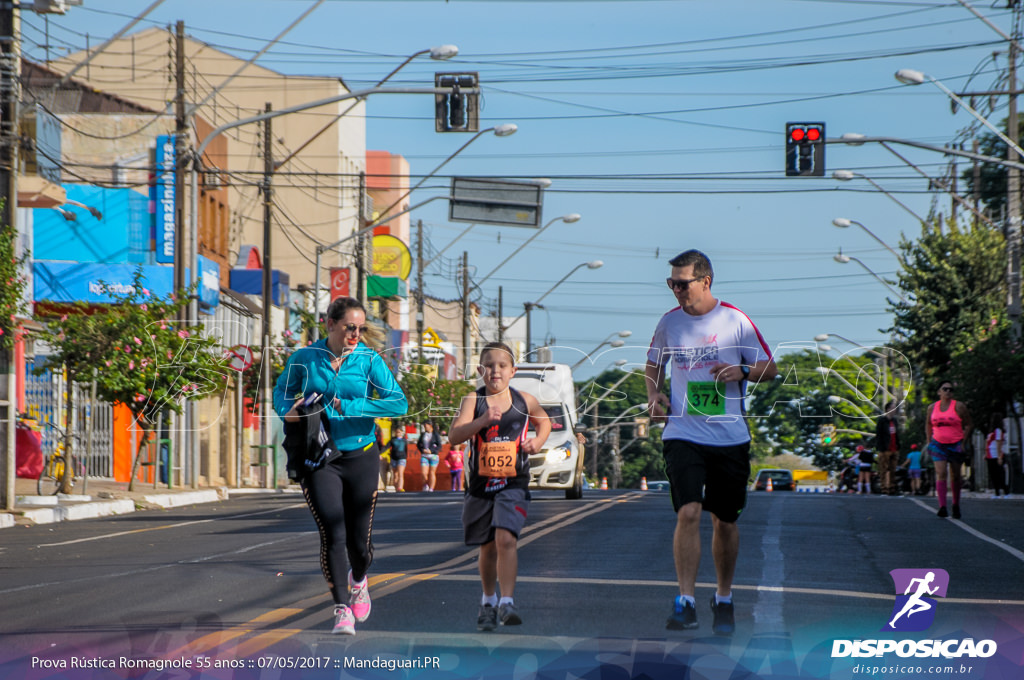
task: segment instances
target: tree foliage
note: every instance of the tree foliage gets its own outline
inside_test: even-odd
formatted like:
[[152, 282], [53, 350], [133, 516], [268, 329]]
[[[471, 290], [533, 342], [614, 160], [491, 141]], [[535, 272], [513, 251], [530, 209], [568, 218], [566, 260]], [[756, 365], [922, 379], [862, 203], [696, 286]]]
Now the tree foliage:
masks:
[[[17, 232], [11, 225], [2, 224], [0, 228], [0, 351], [8, 351], [14, 346], [17, 327], [16, 317], [25, 314], [24, 295], [28, 282], [21, 271], [28, 256], [27, 252], [20, 257], [16, 253]], [[0, 198], [0, 208], [5, 203]]]
[[[134, 473], [149, 432], [155, 428], [159, 414], [166, 410], [181, 414], [185, 402], [215, 396], [224, 389], [230, 370], [218, 338], [206, 334], [204, 326], [179, 323], [177, 319], [189, 302], [187, 293], [160, 299], [145, 288], [142, 273], [137, 271], [129, 292], [115, 296], [116, 303], [92, 307], [80, 302], [70, 306], [63, 316], [49, 321], [42, 338], [52, 350], [40, 371], [65, 369], [69, 386], [74, 382], [95, 381], [98, 397], [106, 402], [126, 404], [144, 434], [135, 453]], [[66, 446], [69, 451], [73, 438], [69, 437]]]
[[[975, 181], [974, 165], [968, 167], [960, 174], [971, 194], [978, 196], [988, 214], [997, 217], [1002, 215], [1007, 203], [1007, 167], [991, 163], [980, 163], [978, 169], [978, 182]], [[984, 131], [978, 137], [980, 154], [995, 158], [1007, 158], [1008, 147], [1004, 141], [990, 131]], [[1019, 135], [1024, 138], [1024, 116], [1018, 115]], [[1007, 130], [1008, 117], [999, 122], [1000, 129]]]
[[463, 397], [475, 389], [472, 383], [462, 380], [450, 380], [435, 378], [428, 374], [427, 366], [413, 365], [410, 370], [401, 375], [400, 384], [406, 396], [409, 406], [407, 419], [421, 422], [432, 421], [441, 429], [447, 429], [458, 412]]
[[933, 381], [951, 370], [953, 359], [970, 348], [1005, 318], [1006, 296], [1005, 272], [1006, 268], [1005, 240], [998, 230], [982, 225], [968, 231], [949, 220], [945, 230], [934, 224], [925, 226], [918, 241], [901, 240], [902, 261], [898, 284], [909, 300], [893, 304], [894, 321], [891, 330], [900, 340], [899, 346], [917, 368], [918, 378], [927, 382]]

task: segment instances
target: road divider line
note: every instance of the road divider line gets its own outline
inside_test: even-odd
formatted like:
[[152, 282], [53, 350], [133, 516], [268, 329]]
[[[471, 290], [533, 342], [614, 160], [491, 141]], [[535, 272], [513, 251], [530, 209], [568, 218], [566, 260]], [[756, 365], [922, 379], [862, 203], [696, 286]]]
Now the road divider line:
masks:
[[129, 535], [178, 528], [229, 519], [240, 519], [275, 513], [280, 511], [302, 507], [306, 507], [306, 503], [297, 503], [270, 510], [234, 515], [225, 515], [221, 517], [201, 519], [147, 528], [118, 532], [91, 537], [87, 537], [60, 542], [36, 545], [36, 548], [57, 547], [112, 538]]
[[[968, 533], [1003, 550], [1022, 562], [1024, 562], [1024, 552], [1003, 543], [969, 526], [961, 520], [957, 520], [950, 518], [948, 521]], [[915, 498], [910, 498], [911, 501], [926, 509], [930, 512], [934, 512], [935, 508]]]

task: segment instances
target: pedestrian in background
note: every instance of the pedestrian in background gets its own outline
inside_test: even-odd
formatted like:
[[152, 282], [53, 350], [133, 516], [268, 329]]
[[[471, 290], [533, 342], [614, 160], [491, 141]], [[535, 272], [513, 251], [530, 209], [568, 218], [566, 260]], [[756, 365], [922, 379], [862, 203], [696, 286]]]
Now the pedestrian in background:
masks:
[[380, 456], [380, 483], [379, 490], [386, 490], [389, 485], [390, 469], [390, 443], [385, 437], [383, 429], [378, 423], [375, 427], [375, 437], [377, 446]]
[[450, 471], [451, 481], [451, 490], [458, 491], [462, 489], [464, 462], [464, 444], [457, 444], [451, 446], [445, 459]]
[[1009, 468], [1006, 461], [1004, 447], [1004, 434], [1002, 427], [1004, 419], [1002, 413], [993, 413], [990, 418], [989, 429], [986, 438], [986, 463], [988, 468], [989, 482], [993, 490], [992, 498], [999, 498], [1002, 490], [1004, 498], [1009, 496], [1008, 480], [1009, 476]]
[[[739, 548], [739, 531], [736, 523], [745, 506], [750, 467], [750, 433], [742, 410], [747, 383], [773, 379], [778, 373], [769, 348], [750, 319], [738, 309], [713, 297], [711, 290], [714, 276], [709, 258], [697, 250], [687, 250], [670, 260], [671, 275], [666, 281], [679, 306], [665, 314], [658, 323], [648, 353], [645, 371], [648, 403], [652, 422], [667, 422], [663, 432], [664, 456], [676, 518], [672, 549], [679, 589], [666, 625], [670, 629], [697, 629], [695, 590], [701, 551], [700, 523], [703, 509], [712, 514], [712, 552], [716, 566], [717, 588], [710, 601], [713, 618], [712, 630], [717, 634], [730, 635], [735, 631], [732, 585]], [[666, 372], [670, 370], [671, 400], [662, 393]]]
[[356, 621], [364, 621], [371, 611], [367, 575], [372, 559], [371, 529], [379, 482], [379, 458], [375, 434], [375, 418], [404, 415], [408, 407], [406, 397], [383, 358], [363, 342], [368, 330], [365, 308], [354, 298], [337, 298], [328, 308], [326, 316], [326, 337], [293, 353], [275, 387], [272, 400], [275, 410], [284, 420], [286, 428], [300, 422], [299, 403], [314, 394], [319, 395], [330, 426], [328, 434], [336, 453], [300, 478], [300, 485], [319, 531], [321, 567], [334, 603], [334, 633], [353, 635]]
[[921, 488], [923, 472], [922, 459], [922, 452], [918, 449], [915, 443], [908, 453], [905, 462], [900, 466], [907, 468], [908, 477], [910, 481], [910, 490], [913, 495], [921, 495]]
[[[953, 399], [954, 385], [950, 380], [940, 382], [939, 393], [940, 400], [929, 407], [926, 420], [926, 434], [928, 452], [934, 460], [936, 492], [939, 508], [937, 512], [938, 517], [944, 518], [949, 516], [947, 509], [947, 493], [952, 486], [952, 518], [961, 518], [960, 500], [962, 484], [962, 468], [967, 459], [964, 443], [969, 436], [972, 428], [971, 416], [966, 405]], [[947, 477], [951, 477], [951, 485], [947, 484]]]
[[435, 432], [432, 422], [426, 422], [422, 425], [423, 431], [418, 441], [418, 447], [421, 458], [421, 467], [424, 483], [423, 491], [433, 491], [436, 486], [436, 473], [439, 462], [439, 453], [441, 446], [440, 436]]
[[877, 419], [875, 443], [877, 454], [878, 469], [881, 493], [888, 495], [898, 495], [898, 490], [895, 483], [895, 472], [899, 456], [900, 442], [895, 401], [889, 401], [885, 405], [884, 413]]
[[392, 482], [395, 488], [396, 492], [404, 492], [404, 477], [407, 460], [407, 449], [408, 443], [403, 423], [395, 423], [393, 427], [391, 443], [391, 468]]
[[874, 459], [873, 451], [868, 447], [857, 445], [856, 450], [859, 459], [858, 468], [858, 494], [872, 494], [871, 476]]
[[[530, 477], [529, 456], [540, 451], [551, 430], [551, 421], [535, 397], [509, 387], [509, 381], [516, 372], [512, 350], [504, 343], [490, 342], [482, 348], [478, 370], [484, 385], [465, 397], [450, 430], [450, 440], [454, 445], [469, 441], [468, 484], [462, 515], [465, 544], [480, 546], [478, 563], [483, 593], [477, 619], [477, 629], [483, 631], [494, 631], [499, 621], [503, 625], [520, 625], [522, 621], [514, 597], [518, 566], [517, 541], [526, 521], [530, 501], [529, 484]], [[535, 431], [535, 437], [527, 437], [531, 423]], [[497, 588], [500, 582], [501, 595], [499, 600]]]

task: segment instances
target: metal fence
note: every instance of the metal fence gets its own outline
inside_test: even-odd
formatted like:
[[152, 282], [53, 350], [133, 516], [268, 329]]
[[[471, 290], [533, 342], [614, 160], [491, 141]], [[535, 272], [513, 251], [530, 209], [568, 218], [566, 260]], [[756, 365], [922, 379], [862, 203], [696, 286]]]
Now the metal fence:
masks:
[[[82, 463], [89, 477], [113, 478], [113, 409], [110, 404], [101, 402], [94, 397], [92, 385], [75, 383], [73, 395], [74, 427], [70, 429], [74, 437], [73, 452], [78, 461]], [[69, 420], [66, 399], [66, 381], [62, 373], [47, 371], [37, 376], [33, 371], [35, 365], [31, 362], [26, 369], [26, 416], [38, 422], [42, 441], [42, 452], [45, 457], [63, 445], [63, 441]]]

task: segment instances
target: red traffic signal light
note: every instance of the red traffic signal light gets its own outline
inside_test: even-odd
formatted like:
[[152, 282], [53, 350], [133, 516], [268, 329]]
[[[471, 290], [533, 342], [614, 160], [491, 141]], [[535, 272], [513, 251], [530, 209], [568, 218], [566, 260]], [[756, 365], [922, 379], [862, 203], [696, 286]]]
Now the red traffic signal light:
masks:
[[825, 126], [824, 122], [804, 123], [788, 122], [786, 126], [786, 163], [785, 168], [787, 176], [814, 176], [821, 177], [825, 175]]

